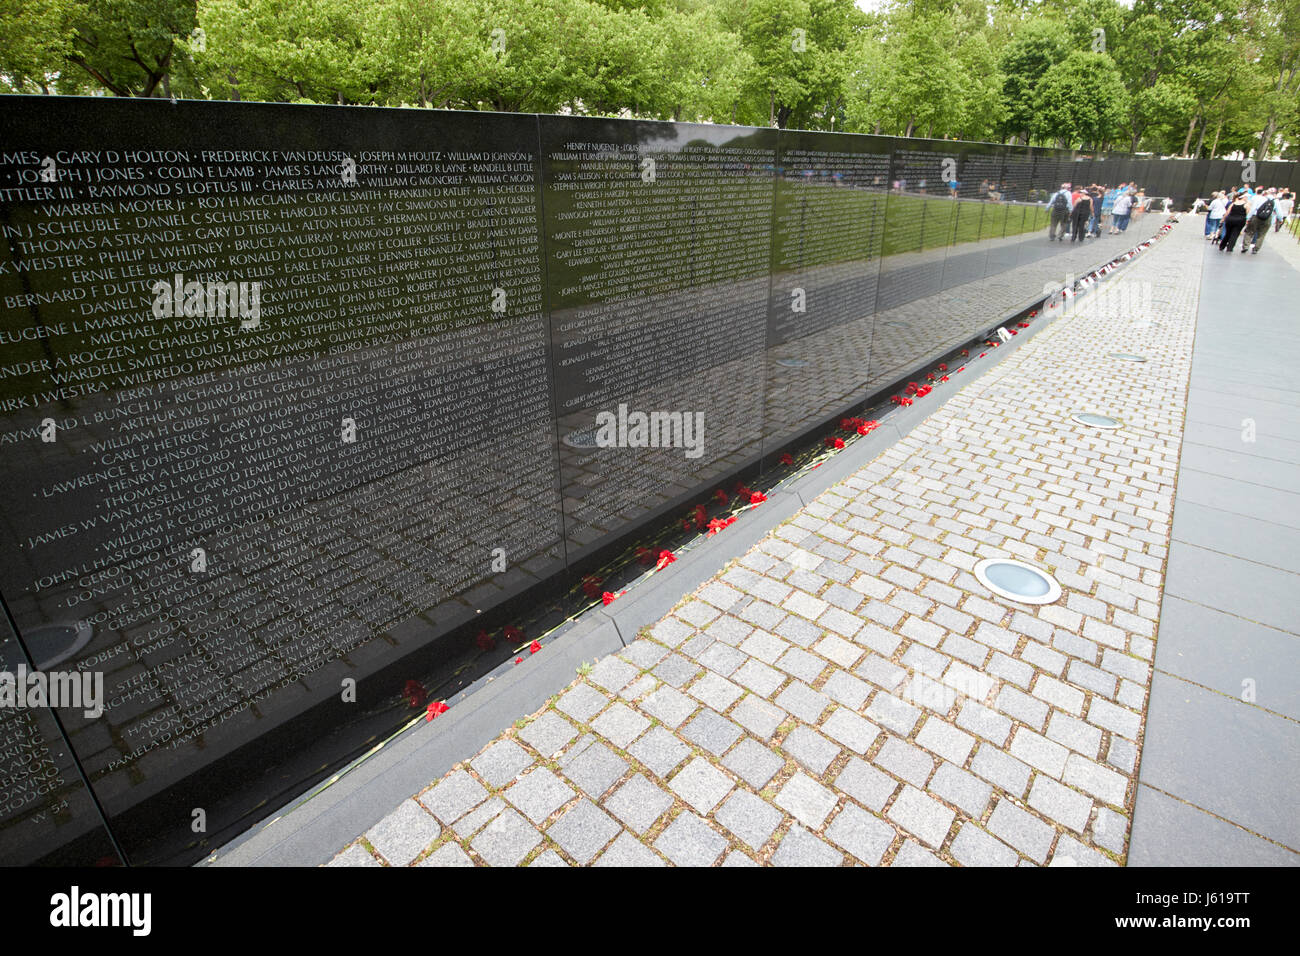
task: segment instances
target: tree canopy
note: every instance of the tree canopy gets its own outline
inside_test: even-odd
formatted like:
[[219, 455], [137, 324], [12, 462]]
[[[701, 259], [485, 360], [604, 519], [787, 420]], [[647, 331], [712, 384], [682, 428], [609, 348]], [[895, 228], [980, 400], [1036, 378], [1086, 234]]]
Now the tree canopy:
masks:
[[0, 91], [233, 99], [622, 116], [999, 141], [1092, 150], [1116, 149], [1204, 157], [1241, 152], [1256, 158], [1295, 157], [1300, 136], [1300, 0], [1029, 0], [890, 0], [869, 13], [847, 0], [0, 0]]

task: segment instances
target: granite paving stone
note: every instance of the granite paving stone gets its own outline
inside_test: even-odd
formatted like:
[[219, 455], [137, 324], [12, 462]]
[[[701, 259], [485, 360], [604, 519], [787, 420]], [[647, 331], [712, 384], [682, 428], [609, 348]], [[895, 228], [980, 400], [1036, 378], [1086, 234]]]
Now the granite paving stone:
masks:
[[753, 849], [757, 850], [764, 845], [782, 821], [783, 814], [769, 803], [745, 790], [737, 790], [718, 808], [714, 815], [715, 819]]
[[405, 801], [366, 832], [366, 838], [375, 850], [393, 866], [407, 866], [436, 839], [441, 831], [441, 827], [435, 818], [420, 804], [413, 799]]
[[828, 841], [837, 845], [865, 864], [872, 866], [878, 865], [896, 837], [895, 830], [879, 818], [849, 803], [835, 818], [826, 829], [825, 834]]
[[453, 842], [448, 842], [439, 847], [417, 865], [421, 867], [437, 867], [441, 868], [460, 867], [475, 867], [474, 862], [459, 845]]
[[623, 776], [630, 765], [602, 743], [596, 743], [579, 754], [569, 763], [561, 765], [563, 774], [592, 798], [598, 798]]
[[751, 694], [746, 696], [735, 706], [730, 715], [735, 722], [762, 739], [770, 739], [788, 715], [779, 708]]
[[806, 826], [814, 830], [819, 829], [836, 804], [836, 794], [803, 773], [796, 773], [785, 783], [775, 797], [775, 803]]
[[450, 824], [487, 799], [488, 791], [465, 770], [455, 770], [428, 791], [416, 798], [444, 824]]
[[559, 697], [556, 708], [574, 719], [584, 723], [601, 711], [609, 702], [609, 698], [594, 688], [584, 683], [580, 683]]
[[897, 780], [882, 772], [863, 760], [854, 757], [849, 759], [846, 765], [835, 780], [834, 786], [873, 811], [880, 812], [900, 786]]
[[821, 776], [829, 765], [841, 753], [840, 748], [815, 731], [801, 724], [788, 734], [781, 743], [781, 749], [817, 776]]
[[545, 757], [553, 756], [561, 750], [578, 735], [578, 731], [565, 719], [553, 711], [546, 711], [519, 731], [519, 738], [532, 747]]
[[813, 834], [798, 826], [793, 826], [781, 841], [772, 857], [772, 865], [782, 867], [830, 867], [842, 865], [844, 857], [841, 853]]
[[630, 834], [624, 831], [601, 855], [592, 865], [596, 867], [664, 867], [668, 865], [652, 850]]
[[676, 736], [662, 727], [654, 727], [628, 748], [628, 753], [660, 778], [664, 779], [691, 754], [690, 748]]
[[546, 834], [579, 864], [588, 864], [622, 829], [615, 820], [589, 800], [583, 799], [578, 802], [549, 826]]
[[933, 848], [940, 848], [956, 815], [953, 811], [911, 785], [905, 785], [887, 812], [886, 816], [906, 831]]
[[993, 837], [973, 823], [967, 821], [961, 828], [952, 843], [950, 850], [954, 859], [966, 866], [993, 867], [1014, 867], [1019, 863], [1019, 857], [1015, 850]]
[[727, 840], [708, 826], [702, 819], [689, 811], [685, 811], [677, 816], [654, 841], [654, 846], [675, 865], [705, 867], [713, 865], [728, 846]]
[[547, 768], [539, 767], [524, 775], [501, 794], [504, 798], [533, 822], [539, 824], [578, 794]]
[[743, 735], [743, 731], [736, 723], [706, 707], [679, 729], [679, 733], [686, 740], [717, 756], [721, 756]]
[[489, 786], [499, 788], [512, 780], [526, 768], [534, 763], [534, 758], [515, 742], [510, 740], [501, 740], [491, 745], [471, 761], [470, 765], [474, 770]]
[[723, 765], [757, 790], [763, 789], [783, 765], [785, 761], [782, 757], [747, 736], [731, 750], [723, 759]]
[[506, 809], [489, 822], [469, 845], [488, 865], [501, 867], [518, 865], [542, 840], [542, 836], [534, 826], [514, 810]]
[[679, 770], [669, 783], [670, 788], [688, 804], [701, 814], [708, 814], [718, 805], [735, 786], [734, 782], [726, 775], [702, 757], [696, 757]]
[[616, 816], [633, 832], [641, 834], [651, 827], [673, 804], [673, 797], [641, 774], [636, 774], [605, 799], [604, 807]]
[[621, 749], [626, 749], [650, 724], [650, 720], [622, 703], [616, 703], [591, 722], [592, 730], [609, 740]]

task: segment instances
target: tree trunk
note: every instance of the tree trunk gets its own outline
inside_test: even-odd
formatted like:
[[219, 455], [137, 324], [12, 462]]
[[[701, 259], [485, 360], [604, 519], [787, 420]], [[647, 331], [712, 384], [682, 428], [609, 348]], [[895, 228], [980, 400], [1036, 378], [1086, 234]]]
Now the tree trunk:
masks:
[[227, 74], [228, 82], [231, 87], [231, 97], [233, 101], [241, 101], [241, 96], [237, 78], [234, 71], [228, 69]]
[[770, 105], [769, 126], [776, 126], [776, 114], [775, 93], [773, 89], [770, 93]]
[[1264, 161], [1267, 157], [1267, 151], [1271, 144], [1276, 131], [1276, 118], [1271, 114], [1262, 134], [1256, 150], [1256, 161]]
[[913, 135], [914, 125], [914, 117], [909, 117], [904, 133], [904, 137], [910, 137]]
[[1192, 135], [1197, 125], [1200, 118], [1199, 114], [1195, 114], [1190, 122], [1182, 151], [1180, 155], [1184, 158], [1188, 157]]
[[1210, 152], [1209, 158], [1213, 159], [1217, 152], [1217, 148], [1223, 123], [1223, 119], [1221, 117], [1217, 125], [1213, 142]]
[[1194, 158], [1200, 159], [1205, 137], [1206, 125], [1203, 121], [1200, 126], [1200, 128]]

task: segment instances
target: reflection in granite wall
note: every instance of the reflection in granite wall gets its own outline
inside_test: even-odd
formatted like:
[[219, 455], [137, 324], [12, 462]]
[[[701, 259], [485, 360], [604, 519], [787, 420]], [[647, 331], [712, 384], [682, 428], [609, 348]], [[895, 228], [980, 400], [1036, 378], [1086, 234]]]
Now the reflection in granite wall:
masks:
[[0, 97], [0, 434], [6, 478], [0, 486], [1, 671], [25, 666], [104, 678], [105, 710], [0, 708], [0, 862], [117, 860], [107, 829], [132, 862], [193, 860], [406, 718], [396, 675], [410, 660], [443, 667], [439, 649], [465, 638], [475, 617], [570, 573], [566, 569], [680, 506], [1040, 298], [1044, 286], [1110, 258], [1139, 235], [1050, 244], [1044, 200], [1062, 181], [1152, 177], [1146, 194], [1193, 192], [1231, 170], [980, 144], [619, 120], [260, 104]]

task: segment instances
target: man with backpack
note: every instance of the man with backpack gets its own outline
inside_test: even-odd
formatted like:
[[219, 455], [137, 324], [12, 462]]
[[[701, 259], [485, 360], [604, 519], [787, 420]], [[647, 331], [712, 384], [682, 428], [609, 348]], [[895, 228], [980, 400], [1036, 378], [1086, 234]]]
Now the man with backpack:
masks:
[[1069, 183], [1063, 183], [1060, 189], [1047, 199], [1050, 212], [1049, 241], [1058, 240], [1058, 228], [1060, 231], [1059, 240], [1063, 241], [1069, 228], [1069, 220], [1073, 205], [1071, 193], [1071, 187]]
[[1248, 217], [1243, 233], [1242, 253], [1246, 252], [1246, 243], [1250, 244], [1252, 254], [1256, 254], [1268, 234], [1276, 203], [1273, 189], [1257, 192], [1248, 206]]

